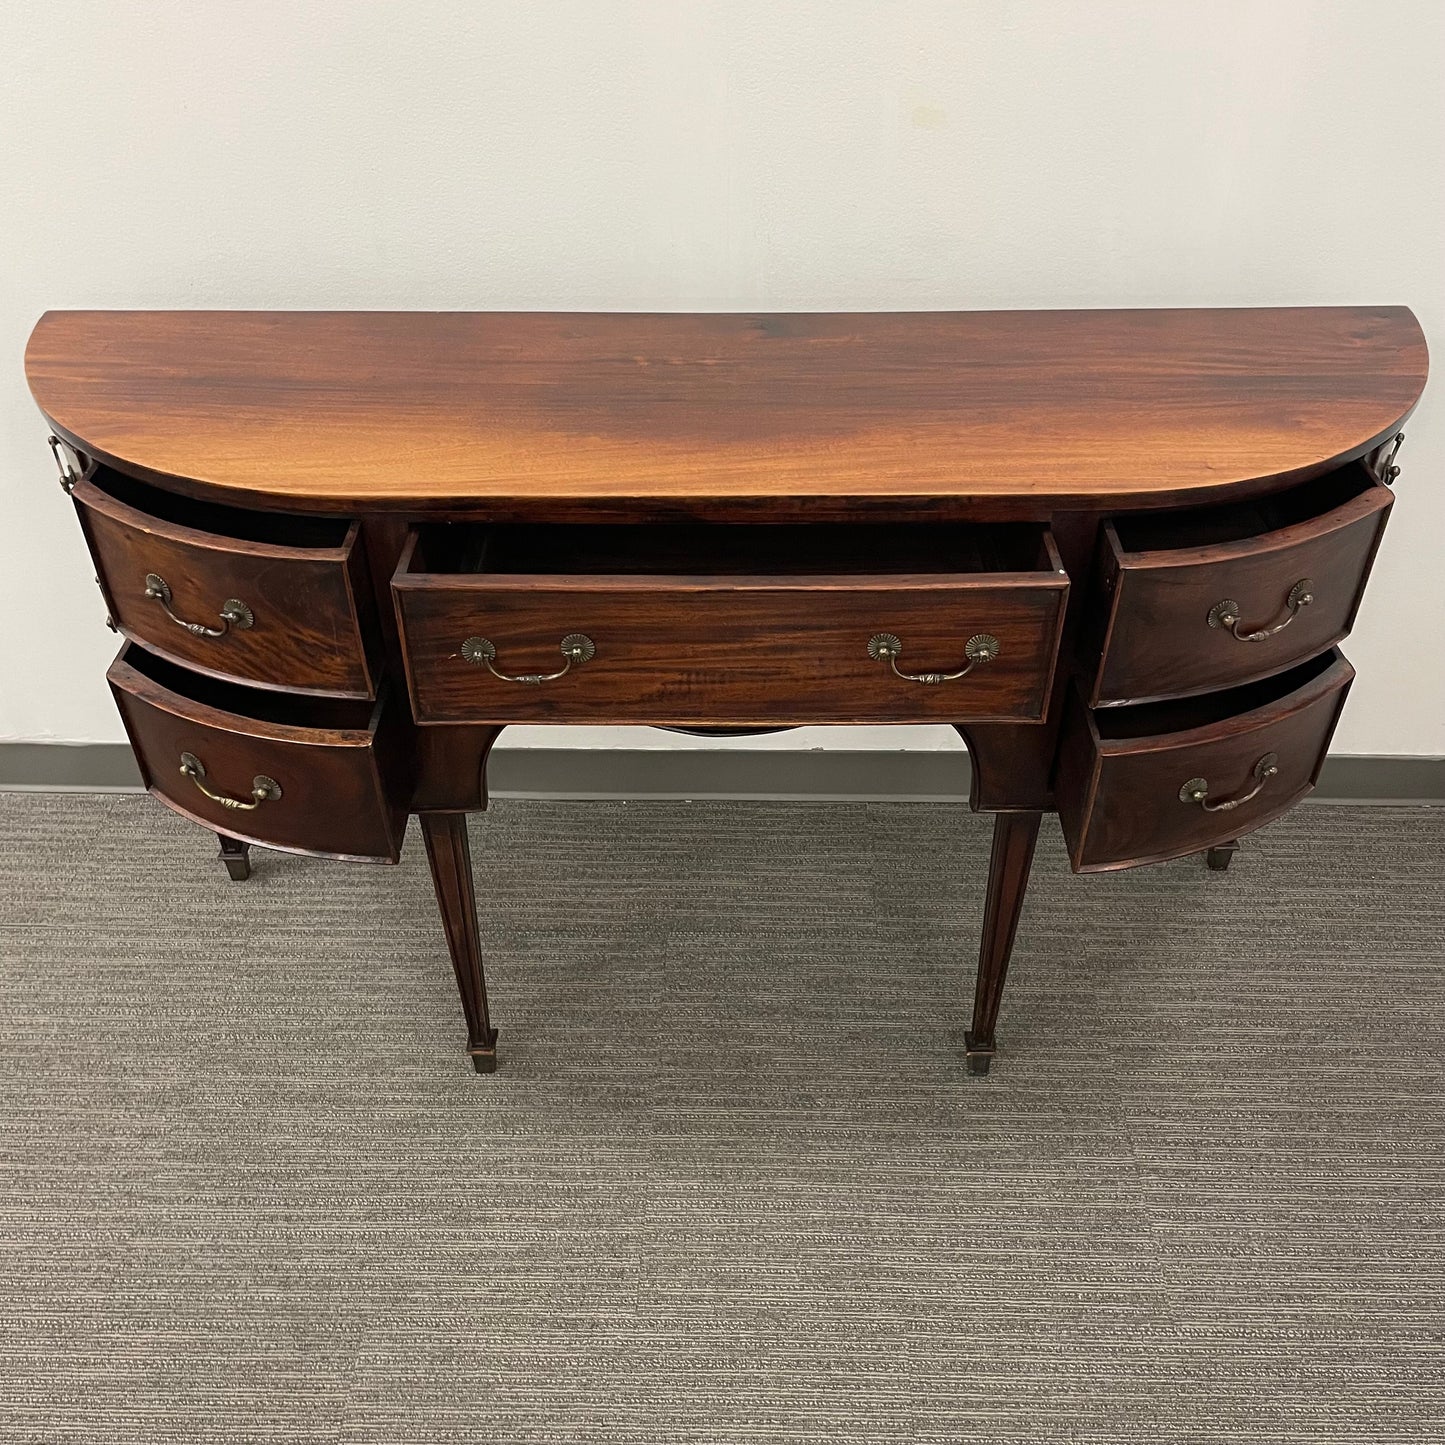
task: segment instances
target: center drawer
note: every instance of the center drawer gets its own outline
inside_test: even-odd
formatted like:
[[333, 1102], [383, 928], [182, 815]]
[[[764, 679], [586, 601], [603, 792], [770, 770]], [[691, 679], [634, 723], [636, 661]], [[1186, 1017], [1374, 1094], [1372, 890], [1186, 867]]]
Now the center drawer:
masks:
[[431, 526], [414, 532], [392, 581], [417, 721], [705, 724], [785, 724], [1042, 718], [1053, 672], [1069, 583], [1046, 528], [1019, 524], [987, 527], [890, 525]]

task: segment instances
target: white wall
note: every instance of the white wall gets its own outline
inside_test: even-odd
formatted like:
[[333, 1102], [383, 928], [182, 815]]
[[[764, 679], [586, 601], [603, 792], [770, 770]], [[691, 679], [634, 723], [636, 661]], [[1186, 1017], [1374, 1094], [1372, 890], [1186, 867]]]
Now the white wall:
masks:
[[[0, 737], [106, 741], [123, 736], [101, 679], [114, 645], [20, 372], [23, 340], [46, 307], [180, 307], [805, 309], [1385, 302], [1411, 304], [1445, 356], [1445, 123], [1442, 118], [1445, 5], [1435, 0], [692, 0], [252, 0], [12, 0], [0, 9], [0, 617]], [[1444, 375], [1410, 427], [1397, 506], [1352, 648], [1362, 672], [1335, 746], [1356, 753], [1445, 755], [1445, 568]]]

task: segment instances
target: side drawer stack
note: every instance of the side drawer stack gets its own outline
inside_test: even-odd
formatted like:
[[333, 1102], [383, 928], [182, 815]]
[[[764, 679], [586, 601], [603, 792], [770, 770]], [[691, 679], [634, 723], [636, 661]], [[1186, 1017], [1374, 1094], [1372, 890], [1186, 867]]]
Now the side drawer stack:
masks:
[[1122, 518], [1104, 524], [1083, 669], [1067, 699], [1055, 791], [1072, 863], [1077, 872], [1109, 869], [1171, 858], [1221, 844], [1278, 816], [1306, 795], [1315, 784], [1354, 671], [1335, 648], [1353, 622], [1393, 498], [1361, 462], [1257, 503]]
[[378, 686], [379, 635], [356, 522], [245, 511], [194, 501], [91, 464], [72, 492], [113, 623], [128, 641], [108, 675], [148, 789], [170, 807], [205, 826], [264, 846], [327, 856], [395, 862], [405, 828], [409, 766], [401, 738], [407, 720]]

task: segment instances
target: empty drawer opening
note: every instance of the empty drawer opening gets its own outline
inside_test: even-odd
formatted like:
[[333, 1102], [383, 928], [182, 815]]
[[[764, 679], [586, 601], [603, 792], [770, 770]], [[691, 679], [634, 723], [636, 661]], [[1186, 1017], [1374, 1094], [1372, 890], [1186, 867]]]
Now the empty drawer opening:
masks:
[[217, 710], [268, 723], [298, 727], [365, 732], [370, 726], [375, 707], [371, 702], [298, 695], [254, 688], [195, 672], [175, 664], [134, 644], [124, 652], [124, 661], [129, 667], [171, 692]]
[[421, 528], [410, 571], [453, 575], [712, 576], [856, 576], [937, 573], [1032, 573], [1056, 571], [1058, 564], [1043, 526], [1028, 524], [887, 524], [768, 525], [692, 524], [615, 525], [591, 524], [428, 525]]
[[1380, 485], [1362, 464], [1354, 463], [1288, 491], [1253, 501], [1114, 517], [1111, 521], [1122, 549], [1127, 553], [1177, 550], [1203, 546], [1244, 542], [1323, 517]]
[[1213, 725], [1281, 700], [1327, 672], [1340, 658], [1332, 649], [1283, 672], [1249, 684], [1186, 698], [1096, 710], [1091, 716], [1102, 740], [1121, 740], [1168, 734]]
[[351, 523], [341, 518], [251, 511], [202, 501], [150, 486], [106, 467], [98, 467], [87, 479], [92, 486], [118, 502], [158, 520], [210, 534], [267, 545], [323, 549], [338, 548], [345, 542]]

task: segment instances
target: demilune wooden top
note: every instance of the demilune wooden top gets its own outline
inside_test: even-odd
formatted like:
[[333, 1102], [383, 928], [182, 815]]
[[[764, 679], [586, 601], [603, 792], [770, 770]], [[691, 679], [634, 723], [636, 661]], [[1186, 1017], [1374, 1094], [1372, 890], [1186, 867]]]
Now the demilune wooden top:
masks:
[[127, 471], [213, 499], [302, 510], [415, 512], [499, 503], [581, 508], [631, 502], [678, 510], [869, 507], [953, 500], [1003, 512], [1075, 507], [1176, 505], [1247, 492], [1360, 455], [1389, 436], [1415, 405], [1427, 375], [1427, 349], [1417, 319], [1404, 307], [789, 314], [354, 313], [71, 311], [46, 313], [28, 342], [26, 372], [40, 408], [62, 438]]

